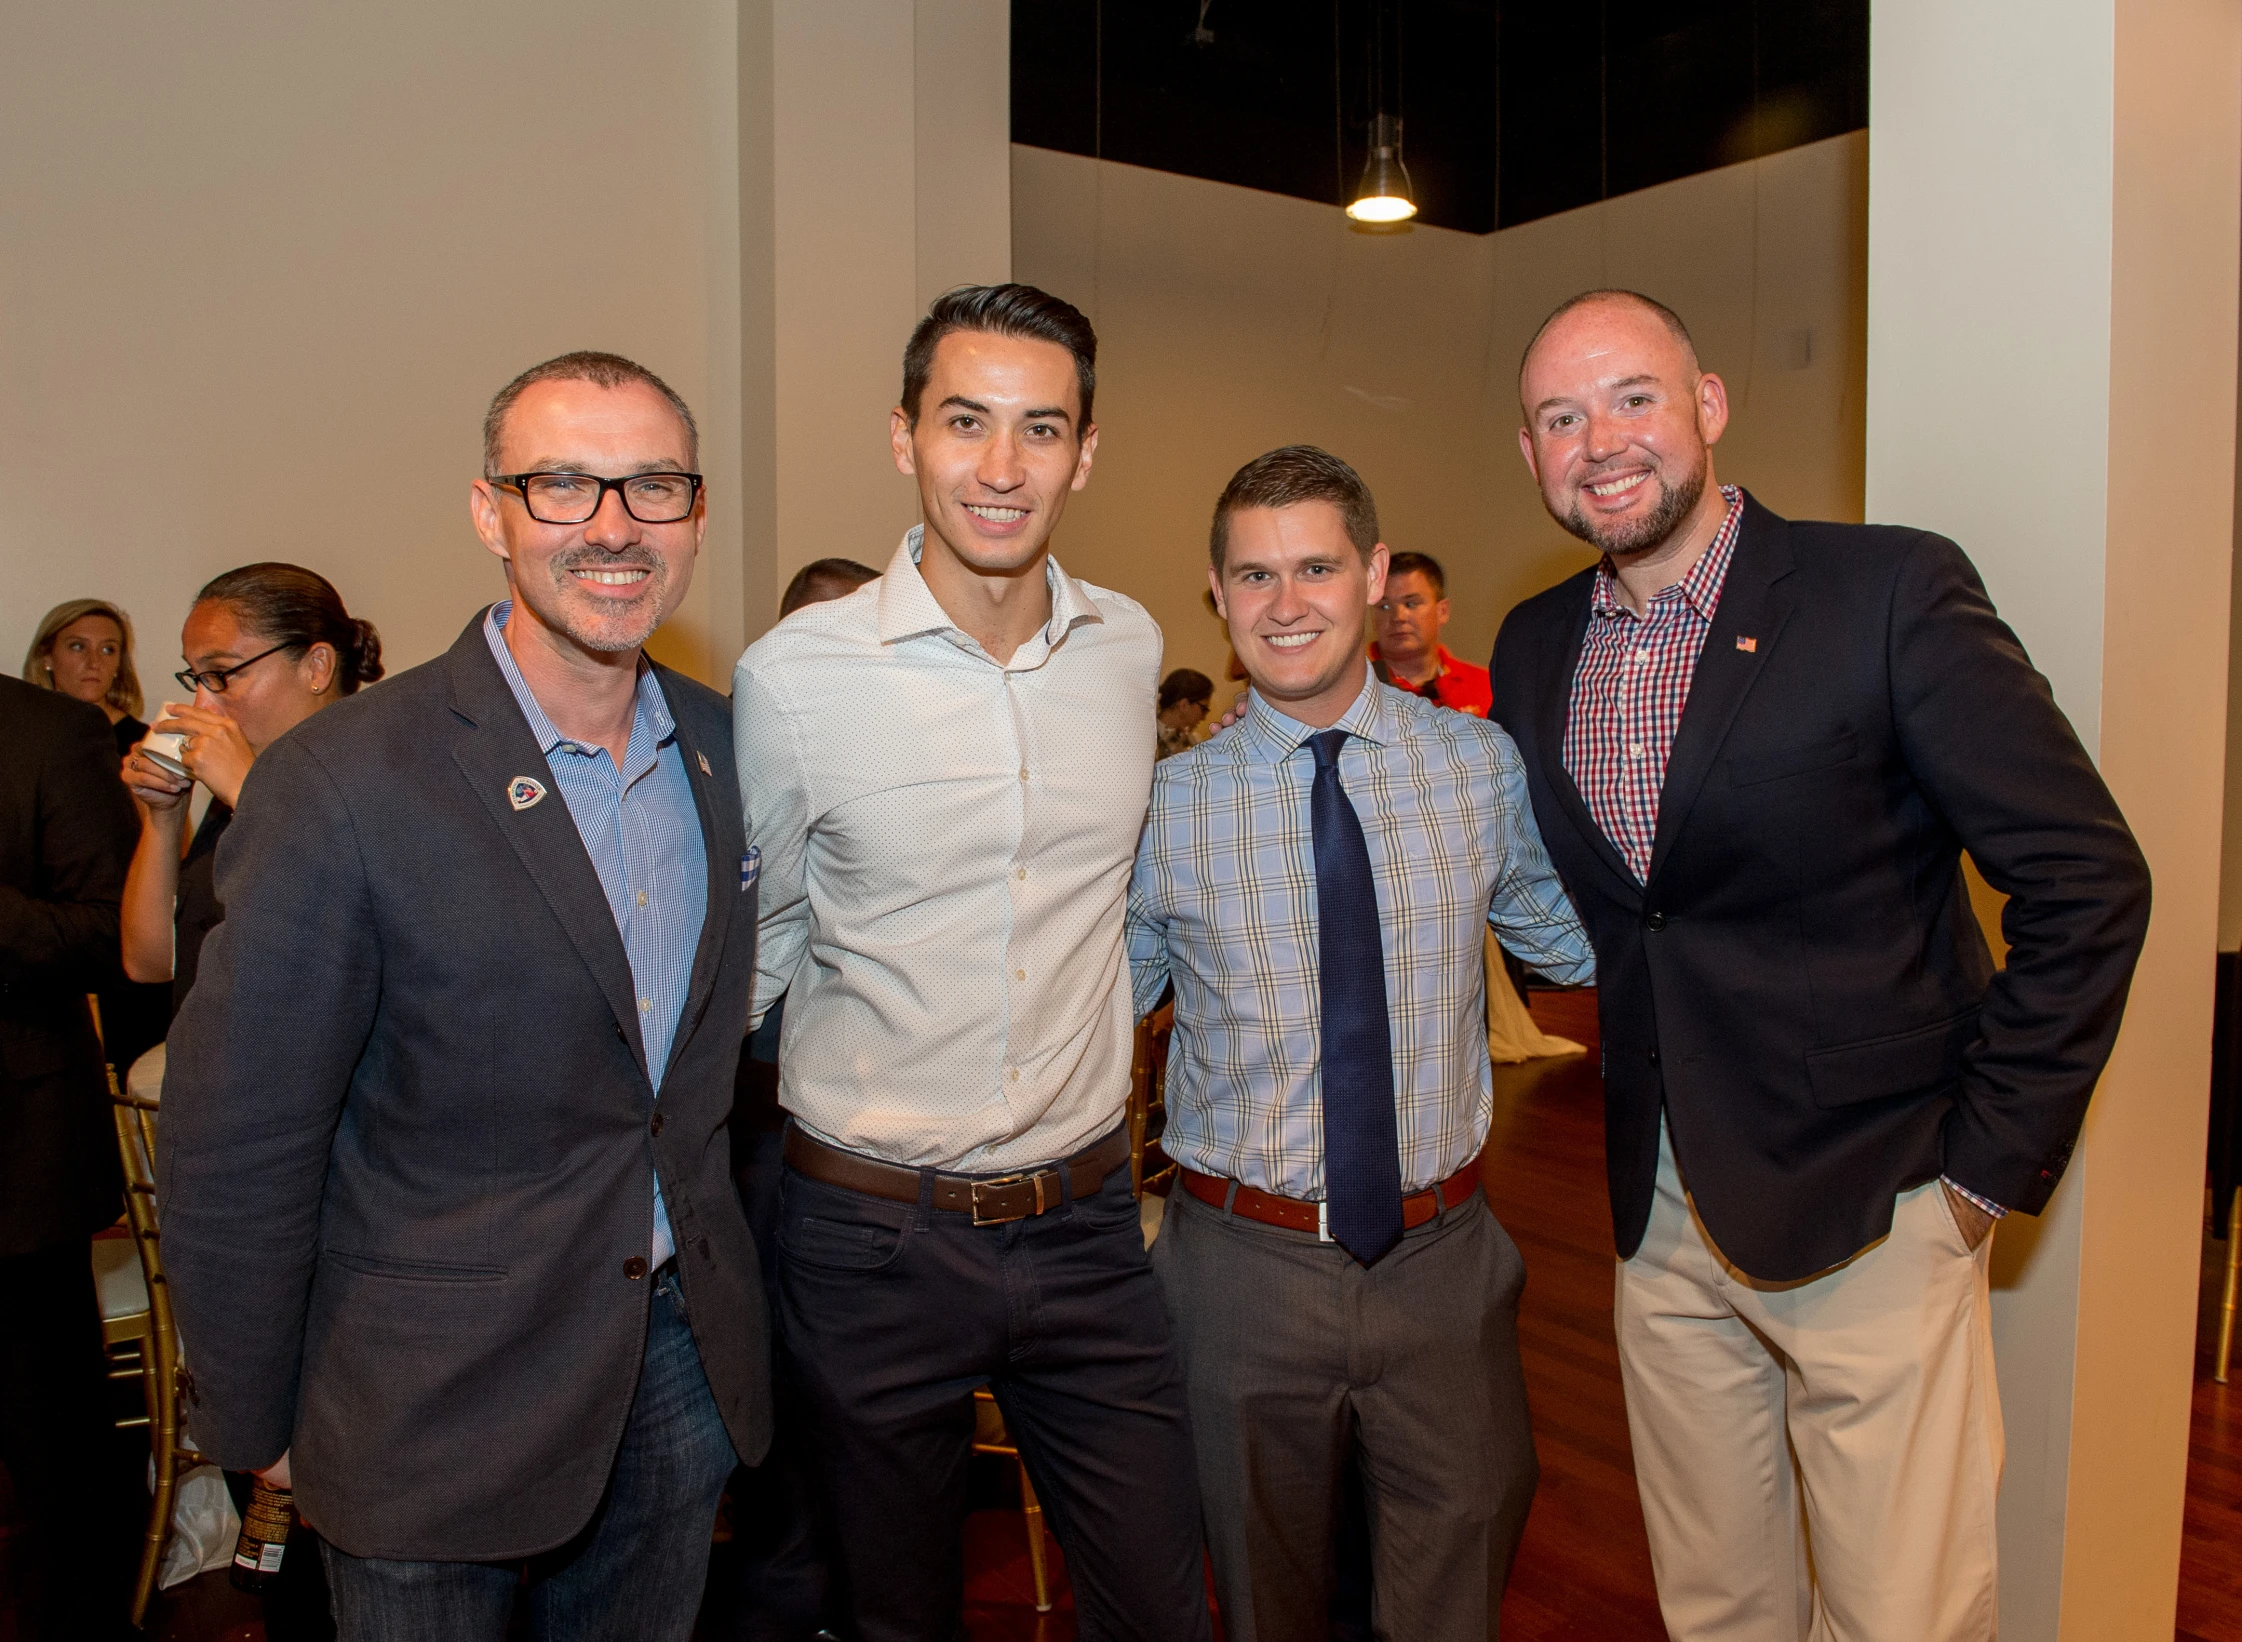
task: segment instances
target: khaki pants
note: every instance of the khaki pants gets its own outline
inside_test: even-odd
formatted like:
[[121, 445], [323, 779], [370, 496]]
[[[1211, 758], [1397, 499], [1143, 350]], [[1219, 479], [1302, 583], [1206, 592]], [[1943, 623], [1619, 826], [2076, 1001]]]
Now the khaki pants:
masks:
[[1900, 1194], [1890, 1235], [1834, 1271], [1793, 1285], [1758, 1285], [1724, 1262], [1692, 1210], [1663, 1130], [1656, 1199], [1642, 1248], [1618, 1267], [1615, 1318], [1635, 1462], [1663, 1617], [1675, 1642], [1985, 1642], [1997, 1634], [1995, 1504], [2004, 1451], [1990, 1334], [1987, 1274], [1991, 1238], [1970, 1252], [1936, 1181]]

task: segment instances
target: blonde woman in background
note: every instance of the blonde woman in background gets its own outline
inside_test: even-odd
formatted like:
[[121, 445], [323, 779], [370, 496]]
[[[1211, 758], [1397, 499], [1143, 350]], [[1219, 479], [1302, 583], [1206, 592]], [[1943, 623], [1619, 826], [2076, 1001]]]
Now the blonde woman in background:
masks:
[[121, 758], [149, 731], [138, 715], [144, 702], [133, 662], [132, 630], [129, 618], [119, 607], [101, 599], [68, 600], [49, 611], [40, 623], [26, 656], [22, 676], [27, 682], [100, 706], [113, 726]]
[[[81, 598], [58, 604], [42, 618], [26, 655], [22, 675], [26, 682], [100, 707], [111, 723], [119, 758], [128, 756], [150, 727], [137, 716], [143, 709], [142, 691], [134, 668], [132, 625], [124, 610], [103, 599]], [[119, 978], [98, 989], [99, 1028], [105, 1054], [122, 1076], [139, 1056], [164, 1038], [170, 1016], [170, 986], [144, 986]]]

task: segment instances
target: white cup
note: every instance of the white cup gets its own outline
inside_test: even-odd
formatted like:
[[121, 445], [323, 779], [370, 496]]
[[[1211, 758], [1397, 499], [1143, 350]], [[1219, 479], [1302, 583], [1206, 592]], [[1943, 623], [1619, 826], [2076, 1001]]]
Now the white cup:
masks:
[[192, 779], [191, 774], [180, 759], [183, 749], [183, 735], [177, 732], [152, 732], [141, 741], [139, 750], [151, 763], [182, 779]]

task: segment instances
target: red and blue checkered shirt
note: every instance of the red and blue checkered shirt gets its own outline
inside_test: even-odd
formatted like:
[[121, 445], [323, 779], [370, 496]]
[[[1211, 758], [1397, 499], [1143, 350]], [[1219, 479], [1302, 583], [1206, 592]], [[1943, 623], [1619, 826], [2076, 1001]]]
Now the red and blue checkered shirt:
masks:
[[[1710, 545], [1684, 579], [1654, 595], [1640, 617], [1622, 603], [1608, 557], [1594, 579], [1588, 627], [1575, 673], [1562, 750], [1563, 762], [1597, 825], [1618, 850], [1638, 881], [1648, 881], [1668, 758], [1731, 562], [1743, 511], [1744, 492], [1737, 486], [1722, 486], [1728, 512]], [[1947, 1178], [1946, 1183], [1996, 1219], [2006, 1216], [2006, 1208]]]
[[1593, 583], [1589, 621], [1574, 678], [1563, 746], [1563, 761], [1597, 825], [1618, 850], [1639, 882], [1648, 878], [1667, 763], [1703, 644], [1718, 605], [1743, 513], [1743, 492], [1738, 486], [1721, 487], [1729, 509], [1711, 544], [1684, 578], [1654, 595], [1640, 617], [1622, 602], [1611, 563], [1606, 558]]

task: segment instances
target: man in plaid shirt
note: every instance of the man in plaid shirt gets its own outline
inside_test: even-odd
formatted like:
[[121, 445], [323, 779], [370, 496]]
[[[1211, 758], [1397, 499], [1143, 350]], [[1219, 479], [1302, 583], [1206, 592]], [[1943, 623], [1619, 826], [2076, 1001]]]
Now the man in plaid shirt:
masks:
[[1514, 1324], [1524, 1265], [1478, 1188], [1491, 1107], [1482, 953], [1489, 923], [1529, 962], [1569, 983], [1591, 978], [1589, 944], [1536, 834], [1517, 753], [1501, 727], [1375, 682], [1363, 654], [1368, 610], [1382, 595], [1387, 560], [1369, 490], [1349, 465], [1313, 447], [1286, 447], [1241, 468], [1216, 506], [1210, 581], [1254, 690], [1235, 730], [1159, 764], [1129, 902], [1127, 938], [1138, 1010], [1177, 989], [1164, 1144], [1182, 1168], [1153, 1254], [1182, 1352], [1224, 1633], [1240, 1642], [1322, 1635], [1330, 1598], [1335, 1510], [1344, 1462], [1356, 1451], [1374, 1533], [1373, 1584], [1383, 1633], [1432, 1641], [1488, 1638], [1537, 1477]]
[[[2114, 1039], [2148, 918], [2148, 871], [2107, 788], [1960, 547], [1926, 530], [1786, 521], [1712, 473], [1730, 406], [1678, 317], [1649, 297], [1590, 291], [1552, 314], [1521, 362], [1522, 448], [1552, 516], [1600, 552], [1600, 562], [1511, 612], [1493, 658], [1495, 713], [1515, 735], [1547, 846], [1594, 939], [1599, 967], [1608, 1167], [1617, 1255], [1616, 1329], [1635, 1463], [1665, 1625], [1677, 1642], [1982, 1641], [1996, 1634], [1995, 1506], [2003, 1453], [1988, 1304], [1988, 1242], [1996, 1219], [2047, 1207]], [[1994, 969], [1958, 861], [1963, 849], [2006, 897], [2007, 961]]]

